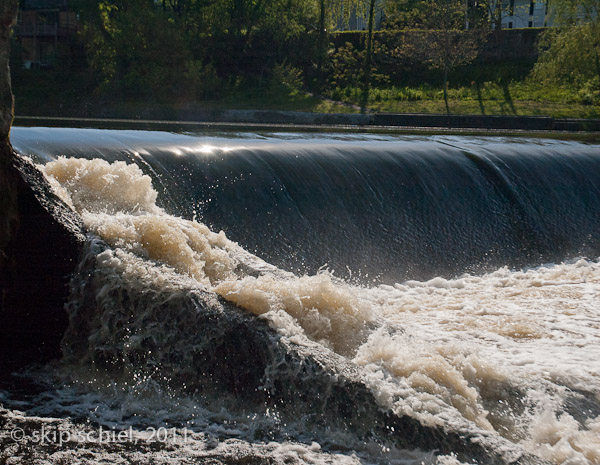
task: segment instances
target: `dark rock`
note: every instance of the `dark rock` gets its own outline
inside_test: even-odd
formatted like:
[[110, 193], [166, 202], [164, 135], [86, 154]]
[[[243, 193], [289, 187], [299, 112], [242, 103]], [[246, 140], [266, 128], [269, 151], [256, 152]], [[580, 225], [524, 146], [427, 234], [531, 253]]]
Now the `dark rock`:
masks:
[[3, 219], [6, 211], [10, 220], [5, 221], [0, 281], [2, 293], [0, 316], [2, 323], [0, 330], [0, 367], [6, 370], [20, 367], [27, 363], [47, 361], [60, 355], [60, 343], [68, 322], [64, 308], [68, 292], [69, 275], [76, 265], [81, 246], [85, 238], [79, 217], [52, 193], [42, 173], [29, 161], [14, 154], [13, 159], [14, 164], [0, 168], [0, 183], [11, 199], [9, 205], [3, 205]]
[[16, 187], [17, 175], [9, 169], [11, 164], [12, 152], [8, 138], [13, 117], [13, 109], [14, 101], [11, 89], [9, 62], [10, 51], [9, 46], [10, 29], [15, 20], [17, 11], [18, 0], [0, 2], [0, 270], [3, 270], [6, 257], [4, 249], [16, 229], [18, 221], [16, 210]]
[[0, 3], [0, 318], [2, 322], [0, 329], [0, 370], [9, 371], [28, 363], [45, 361], [60, 355], [60, 341], [66, 328], [67, 320], [63, 307], [67, 294], [68, 276], [74, 268], [80, 247], [84, 238], [82, 226], [77, 216], [52, 193], [49, 184], [33, 164], [15, 154], [8, 139], [13, 116], [13, 98], [10, 85], [9, 56], [9, 44], [10, 28], [16, 17], [18, 0], [7, 0]]

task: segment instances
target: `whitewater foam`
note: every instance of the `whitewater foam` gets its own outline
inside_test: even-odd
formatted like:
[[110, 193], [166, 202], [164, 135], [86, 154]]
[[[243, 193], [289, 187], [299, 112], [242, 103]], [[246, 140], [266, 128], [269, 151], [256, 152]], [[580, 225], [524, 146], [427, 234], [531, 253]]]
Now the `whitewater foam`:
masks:
[[102, 160], [81, 160], [60, 158], [41, 167], [61, 197], [81, 214], [87, 227], [114, 248], [96, 256], [101, 266], [118, 268], [135, 280], [153, 279], [166, 285], [173, 280], [164, 276], [182, 275], [178, 282], [182, 288], [201, 286], [267, 320], [289, 338], [306, 336], [352, 359], [363, 370], [365, 380], [381, 406], [419, 419], [426, 424], [498, 434], [557, 464], [600, 464], [599, 419], [591, 414], [578, 419], [562, 410], [575, 391], [582, 392], [598, 406], [600, 402], [600, 321], [597, 302], [600, 292], [600, 263], [583, 260], [519, 271], [504, 268], [482, 276], [466, 275], [456, 279], [436, 278], [425, 282], [409, 281], [393, 286], [384, 285], [368, 289], [344, 284], [325, 272], [312, 276], [284, 276], [267, 273], [251, 276], [240, 270], [240, 246], [202, 224], [170, 216], [156, 205], [157, 194], [150, 180], [138, 167], [120, 162], [110, 164]]
[[234, 271], [238, 263], [235, 257], [237, 245], [227, 239], [223, 232], [213, 233], [205, 225], [168, 215], [154, 203], [158, 194], [153, 190], [151, 180], [136, 166], [118, 162], [110, 164], [103, 160], [86, 160], [61, 157], [41, 167], [56, 187], [58, 182], [60, 196], [81, 214], [87, 228], [114, 247], [171, 267], [178, 272], [189, 276], [226, 299], [258, 315], [273, 311], [284, 310], [293, 317], [309, 336], [341, 353], [348, 353], [356, 348], [369, 314], [348, 287], [333, 283], [331, 276], [325, 273], [315, 276], [283, 280], [278, 276], [238, 277]]
[[283, 310], [294, 318], [310, 337], [339, 353], [347, 355], [353, 352], [364, 339], [365, 325], [370, 319], [367, 308], [359, 299], [354, 290], [334, 283], [328, 272], [313, 276], [304, 276], [285, 281], [279, 280], [271, 276], [247, 277], [237, 281], [227, 280], [217, 285], [214, 289], [218, 294], [257, 315], [262, 315], [269, 312]]
[[158, 193], [153, 189], [150, 177], [144, 175], [138, 165], [117, 161], [111, 164], [104, 160], [98, 159], [91, 161], [83, 159], [60, 157], [54, 162], [44, 165], [43, 170], [62, 199], [78, 211], [107, 212], [127, 211], [132, 212], [138, 211], [157, 212], [158, 209], [155, 204]]

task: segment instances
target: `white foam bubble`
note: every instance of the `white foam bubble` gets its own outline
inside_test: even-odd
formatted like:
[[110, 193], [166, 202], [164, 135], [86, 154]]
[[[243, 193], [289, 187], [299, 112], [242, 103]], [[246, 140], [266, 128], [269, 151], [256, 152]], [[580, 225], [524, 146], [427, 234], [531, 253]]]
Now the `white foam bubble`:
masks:
[[530, 433], [529, 446], [536, 451], [544, 459], [560, 464], [586, 465], [600, 463], [600, 417], [592, 418], [586, 421], [584, 425], [576, 421], [573, 417], [566, 413], [558, 415], [550, 410], [544, 410], [535, 417], [530, 426]]
[[91, 160], [72, 158], [60, 157], [55, 161], [40, 167], [43, 172], [53, 181], [55, 187], [57, 182], [61, 187], [60, 193], [67, 202], [79, 211], [87, 210], [96, 212], [135, 211], [145, 211], [149, 212], [158, 210], [155, 203], [158, 194], [152, 187], [152, 181], [150, 177], [143, 174], [140, 168], [136, 165], [118, 161], [111, 164], [104, 160], [98, 159]]
[[274, 311], [283, 310], [293, 317], [304, 330], [309, 337], [330, 347], [338, 353], [348, 354], [355, 350], [363, 339], [365, 324], [370, 318], [367, 308], [351, 288], [334, 283], [329, 273], [321, 273], [315, 276], [306, 276], [284, 280], [278, 279], [271, 276], [249, 277], [239, 280], [225, 280], [215, 287], [216, 292], [225, 298], [258, 315]]

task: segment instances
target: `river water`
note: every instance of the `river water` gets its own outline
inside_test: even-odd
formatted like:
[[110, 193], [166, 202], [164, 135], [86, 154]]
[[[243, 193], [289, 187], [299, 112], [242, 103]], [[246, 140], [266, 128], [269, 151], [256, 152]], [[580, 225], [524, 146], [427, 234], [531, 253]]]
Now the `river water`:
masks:
[[[600, 464], [600, 145], [540, 139], [486, 137], [271, 133], [178, 134], [161, 132], [76, 129], [14, 128], [10, 136], [17, 151], [37, 162], [59, 197], [80, 215], [90, 234], [65, 307], [71, 321], [63, 342], [63, 360], [20, 375], [43, 386], [28, 395], [0, 392], [0, 401], [15, 426], [33, 418], [70, 434], [66, 445], [51, 452], [38, 448], [30, 434], [28, 452], [51, 463], [112, 460], [185, 463], [201, 459], [223, 461], [252, 457], [258, 463], [492, 463], [468, 448], [481, 441], [491, 456], [515, 457], [522, 453], [533, 463]], [[253, 323], [244, 324], [225, 348], [218, 340], [229, 307], [267, 324], [279, 350], [331, 355], [333, 366], [345, 366], [368, 394], [357, 401], [349, 382], [341, 395], [325, 371], [302, 372], [304, 386], [325, 386], [327, 399], [348, 395], [348, 414], [322, 406], [307, 387], [273, 401], [290, 375], [281, 378], [274, 360], [255, 366]], [[380, 427], [379, 413], [416, 422], [420, 432], [411, 439], [393, 426]], [[98, 427], [121, 433], [129, 447], [118, 449], [114, 441], [96, 442], [82, 432], [98, 433]], [[441, 441], [432, 431], [463, 439]], [[213, 316], [200, 326], [197, 311]], [[369, 403], [374, 413], [361, 413]]]

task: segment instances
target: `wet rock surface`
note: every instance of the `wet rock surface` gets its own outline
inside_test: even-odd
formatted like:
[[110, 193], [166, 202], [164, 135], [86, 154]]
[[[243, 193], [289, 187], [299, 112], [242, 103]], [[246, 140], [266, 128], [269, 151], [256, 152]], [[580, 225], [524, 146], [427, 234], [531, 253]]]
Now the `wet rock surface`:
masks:
[[3, 323], [0, 329], [0, 336], [3, 342], [0, 363], [7, 371], [31, 362], [43, 362], [60, 356], [60, 341], [68, 324], [64, 306], [68, 293], [69, 276], [76, 265], [79, 252], [84, 239], [83, 230], [79, 218], [51, 193], [50, 187], [39, 171], [28, 160], [12, 155], [12, 165], [8, 164], [3, 167], [0, 175], [11, 202], [3, 208], [3, 218], [8, 218], [8, 227], [3, 230], [2, 271], [1, 276], [2, 298], [0, 313]]
[[10, 82], [9, 57], [9, 43], [10, 29], [16, 18], [18, 1], [12, 0], [0, 3], [0, 317], [2, 321], [0, 328], [0, 369], [6, 372], [30, 362], [41, 362], [60, 356], [59, 344], [66, 327], [67, 320], [63, 307], [67, 294], [68, 276], [75, 266], [79, 248], [83, 238], [81, 224], [74, 214], [52, 194], [48, 184], [40, 172], [28, 161], [16, 155], [10, 145], [9, 136], [13, 115], [13, 99]]

